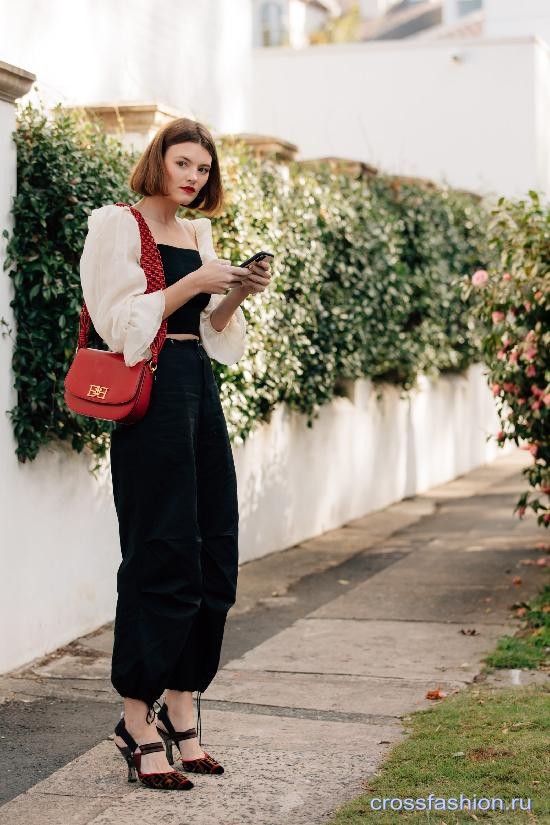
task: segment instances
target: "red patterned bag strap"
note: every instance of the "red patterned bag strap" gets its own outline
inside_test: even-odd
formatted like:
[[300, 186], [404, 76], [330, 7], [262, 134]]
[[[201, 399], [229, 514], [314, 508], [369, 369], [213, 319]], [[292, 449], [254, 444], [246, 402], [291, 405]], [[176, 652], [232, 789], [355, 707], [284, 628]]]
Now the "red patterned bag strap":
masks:
[[[130, 205], [118, 201], [115, 205], [122, 207], [128, 207], [138, 223], [140, 233], [141, 249], [140, 264], [146, 275], [147, 283], [145, 294], [165, 288], [166, 284], [163, 265], [158, 248], [147, 224], [140, 212]], [[150, 346], [152, 356], [150, 362], [152, 369], [156, 369], [159, 354], [165, 340], [168, 320], [164, 318], [154, 339]], [[85, 303], [83, 301], [79, 323], [79, 332], [77, 348], [87, 347], [91, 319]]]

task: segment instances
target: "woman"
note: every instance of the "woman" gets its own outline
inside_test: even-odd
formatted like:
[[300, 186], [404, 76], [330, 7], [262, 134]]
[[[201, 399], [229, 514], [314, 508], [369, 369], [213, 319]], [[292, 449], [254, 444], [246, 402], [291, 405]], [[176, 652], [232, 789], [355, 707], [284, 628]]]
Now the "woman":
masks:
[[[217, 672], [227, 612], [235, 602], [238, 564], [238, 512], [236, 476], [227, 428], [209, 356], [225, 364], [236, 363], [245, 351], [246, 323], [240, 304], [249, 294], [264, 291], [272, 276], [265, 261], [242, 269], [216, 257], [209, 217], [190, 220], [175, 216], [180, 205], [215, 215], [223, 205], [223, 190], [216, 148], [211, 133], [200, 123], [181, 117], [161, 129], [140, 157], [130, 177], [130, 189], [143, 197], [133, 207], [110, 204], [92, 211], [80, 266], [83, 294], [95, 330], [113, 351], [122, 352], [128, 367], [152, 356], [150, 346], [165, 318], [167, 322], [166, 338], [160, 353], [147, 415], [133, 424], [117, 424], [112, 432], [110, 452], [114, 502], [118, 518], [122, 559], [117, 575], [117, 598], [111, 678], [114, 687], [124, 699], [124, 711], [115, 731], [115, 743], [128, 763], [128, 781], [139, 780], [150, 788], [190, 789], [194, 784], [173, 767], [172, 745], [177, 743], [185, 770], [203, 773], [223, 773], [223, 767], [201, 747], [193, 723], [192, 691], [204, 692]], [[147, 293], [141, 256], [143, 232], [151, 232], [164, 269], [166, 288]], [[164, 704], [156, 713], [154, 705], [165, 689]]]

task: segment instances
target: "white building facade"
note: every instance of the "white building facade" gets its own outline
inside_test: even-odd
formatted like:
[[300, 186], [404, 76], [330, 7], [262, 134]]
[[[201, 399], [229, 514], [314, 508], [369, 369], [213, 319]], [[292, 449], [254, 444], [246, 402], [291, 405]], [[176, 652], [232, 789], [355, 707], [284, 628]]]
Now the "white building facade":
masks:
[[417, 176], [488, 195], [522, 196], [531, 188], [550, 192], [550, 51], [544, 41], [528, 36], [466, 41], [417, 41], [413, 39], [367, 43], [321, 45], [305, 50], [281, 49], [255, 49], [253, 100], [249, 130], [282, 137], [298, 145], [304, 158], [336, 156], [363, 161], [390, 173]]
[[[423, 177], [492, 196], [523, 196], [531, 187], [545, 195], [550, 189], [550, 3], [546, 0], [442, 0], [442, 24], [407, 38], [314, 46], [307, 49], [254, 49], [254, 96], [248, 130], [283, 137], [298, 145], [304, 158], [336, 155], [365, 162], [391, 173]], [[389, 0], [364, 0], [364, 15], [385, 14], [396, 4]], [[461, 31], [473, 31], [477, 35], [463, 38]]]

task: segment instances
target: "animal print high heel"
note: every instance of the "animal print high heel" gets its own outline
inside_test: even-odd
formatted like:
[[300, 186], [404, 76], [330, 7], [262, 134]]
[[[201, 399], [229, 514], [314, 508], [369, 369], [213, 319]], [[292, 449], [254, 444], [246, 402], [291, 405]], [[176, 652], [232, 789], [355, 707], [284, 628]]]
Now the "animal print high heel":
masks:
[[[155, 742], [139, 745], [127, 731], [124, 718], [121, 718], [115, 729], [115, 734], [124, 740], [127, 746], [122, 747], [115, 742], [118, 749], [127, 763], [128, 767], [128, 782], [135, 782], [139, 779], [142, 784], [149, 788], [165, 790], [189, 790], [195, 786], [186, 776], [176, 770], [167, 772], [141, 773], [141, 757], [152, 752], [165, 750], [162, 742]], [[139, 747], [140, 753], [135, 753]]]
[[[176, 731], [168, 715], [167, 707], [164, 702], [157, 714], [158, 721], [159, 719], [167, 730], [164, 730], [157, 725], [157, 730], [163, 740], [166, 747], [166, 753], [168, 761], [170, 765], [174, 765], [173, 744], [179, 745], [180, 741], [196, 737], [198, 732], [194, 727], [182, 732]], [[181, 758], [182, 765], [185, 771], [202, 774], [215, 774], [219, 775], [224, 773], [224, 767], [205, 751], [203, 757], [191, 760], [185, 760]]]

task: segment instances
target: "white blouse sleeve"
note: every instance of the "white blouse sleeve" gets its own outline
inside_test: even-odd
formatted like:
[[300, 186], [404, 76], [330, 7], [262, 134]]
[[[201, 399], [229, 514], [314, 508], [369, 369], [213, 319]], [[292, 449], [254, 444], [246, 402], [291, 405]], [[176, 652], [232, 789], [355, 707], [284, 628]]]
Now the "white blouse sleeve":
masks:
[[140, 265], [141, 242], [138, 224], [129, 209], [112, 204], [95, 209], [88, 218], [88, 230], [80, 263], [80, 276], [84, 299], [95, 329], [112, 351], [123, 353], [125, 364], [130, 367], [142, 360], [148, 360], [151, 356], [150, 346], [161, 324], [165, 308], [165, 296], [162, 289], [145, 294], [147, 279], [144, 271]]
[[[241, 305], [234, 311], [225, 327], [221, 331], [217, 331], [212, 325], [210, 317], [212, 312], [225, 297], [225, 294], [213, 293], [207, 306], [200, 312], [199, 327], [200, 335], [205, 349], [208, 355], [222, 364], [229, 365], [237, 363], [244, 353], [246, 346], [246, 321]], [[211, 222], [207, 217], [195, 220], [203, 263], [218, 257], [213, 245]]]

